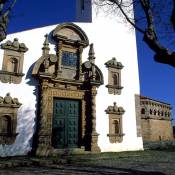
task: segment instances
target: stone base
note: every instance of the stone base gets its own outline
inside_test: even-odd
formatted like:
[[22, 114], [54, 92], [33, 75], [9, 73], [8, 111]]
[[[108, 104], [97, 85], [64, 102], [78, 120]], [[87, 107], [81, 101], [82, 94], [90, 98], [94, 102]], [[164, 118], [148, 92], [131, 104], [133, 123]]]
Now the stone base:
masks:
[[36, 155], [39, 156], [53, 156], [62, 155], [64, 156], [72, 154], [85, 154], [90, 152], [88, 152], [87, 150], [86, 152], [84, 147], [78, 148], [71, 148], [59, 149], [55, 149], [52, 147], [48, 148], [50, 147], [39, 147], [38, 149], [37, 147]]
[[96, 134], [92, 134], [91, 148], [91, 152], [96, 153], [102, 152], [101, 151], [101, 150], [98, 145], [97, 142], [98, 142], [98, 138], [99, 134], [95, 133]]

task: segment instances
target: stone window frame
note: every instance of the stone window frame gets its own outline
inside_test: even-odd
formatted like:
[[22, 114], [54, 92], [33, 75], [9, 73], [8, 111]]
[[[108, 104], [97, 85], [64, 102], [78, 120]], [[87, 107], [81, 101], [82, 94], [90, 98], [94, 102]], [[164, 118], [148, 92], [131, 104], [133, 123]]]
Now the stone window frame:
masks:
[[11, 65], [10, 69], [11, 68], [10, 72], [18, 73], [19, 69], [19, 61], [16, 57], [11, 57], [10, 59]]
[[0, 133], [2, 135], [11, 135], [12, 132], [11, 127], [12, 127], [11, 120], [11, 116], [8, 114], [4, 114], [6, 115], [2, 115], [0, 119], [0, 126], [1, 124]]
[[[123, 132], [123, 126], [122, 117], [125, 111], [123, 108], [124, 107], [119, 107], [115, 104], [117, 103], [115, 101], [113, 106], [108, 106], [108, 107], [105, 111], [107, 115], [108, 113], [109, 121], [109, 134], [106, 135], [110, 138], [109, 139], [110, 143], [117, 143], [117, 142], [119, 143], [123, 141], [123, 137], [125, 134]], [[116, 131], [116, 120], [118, 123], [118, 134]]]
[[[8, 144], [6, 145], [12, 144], [14, 143], [17, 135], [16, 131], [17, 123], [17, 115], [18, 109], [21, 105], [18, 100], [17, 98], [12, 98], [10, 95], [10, 93], [7, 93], [5, 97], [0, 97], [0, 132], [0, 144]], [[7, 120], [6, 124], [3, 122], [4, 120], [5, 117]]]
[[[10, 83], [19, 84], [22, 80], [23, 75], [24, 77], [23, 68], [24, 54], [28, 49], [25, 45], [24, 43], [19, 43], [17, 38], [16, 37], [12, 43], [10, 40], [9, 40], [2, 44], [1, 45], [1, 49], [5, 50], [4, 51], [3, 57], [2, 70], [0, 70], [0, 81], [4, 83]], [[12, 61], [15, 60], [16, 62]]]
[[141, 115], [145, 115], [146, 113], [146, 112], [145, 108], [141, 108]]
[[[120, 95], [123, 88], [121, 85], [121, 68], [122, 70], [124, 66], [123, 66], [121, 62], [117, 62], [116, 58], [114, 56], [113, 58], [105, 63], [105, 64], [108, 69], [108, 84], [105, 86], [108, 88], [108, 92], [109, 94]], [[113, 78], [116, 77], [117, 79], [117, 80]]]

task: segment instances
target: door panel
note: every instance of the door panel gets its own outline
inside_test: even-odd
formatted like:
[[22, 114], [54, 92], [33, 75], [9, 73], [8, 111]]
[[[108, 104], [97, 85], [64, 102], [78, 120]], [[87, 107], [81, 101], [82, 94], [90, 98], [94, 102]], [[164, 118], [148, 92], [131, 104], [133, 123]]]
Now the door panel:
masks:
[[54, 106], [53, 125], [53, 139], [52, 137], [53, 146], [56, 148], [71, 148], [78, 147], [79, 125], [79, 110], [80, 104], [79, 106], [79, 101], [75, 100], [55, 99], [54, 100]]

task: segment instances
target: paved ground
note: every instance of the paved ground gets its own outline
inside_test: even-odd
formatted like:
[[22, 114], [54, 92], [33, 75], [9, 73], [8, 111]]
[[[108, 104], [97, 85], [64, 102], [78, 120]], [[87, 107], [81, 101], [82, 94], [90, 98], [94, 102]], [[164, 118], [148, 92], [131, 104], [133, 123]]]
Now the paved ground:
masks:
[[160, 151], [152, 151], [113, 153], [90, 154], [84, 155], [75, 155], [63, 157], [52, 157], [47, 158], [29, 157], [24, 157], [2, 158], [0, 160], [0, 175], [92, 175], [152, 175], [175, 175], [175, 150], [164, 150]]

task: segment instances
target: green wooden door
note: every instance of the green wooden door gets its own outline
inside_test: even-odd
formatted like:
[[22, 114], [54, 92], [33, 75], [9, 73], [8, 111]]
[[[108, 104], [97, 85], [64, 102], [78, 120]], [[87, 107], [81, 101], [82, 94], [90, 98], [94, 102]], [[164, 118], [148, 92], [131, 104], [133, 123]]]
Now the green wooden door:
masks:
[[74, 148], [78, 147], [79, 127], [79, 101], [75, 100], [55, 99], [54, 99], [53, 126], [53, 135], [52, 139], [53, 147], [58, 148]]

